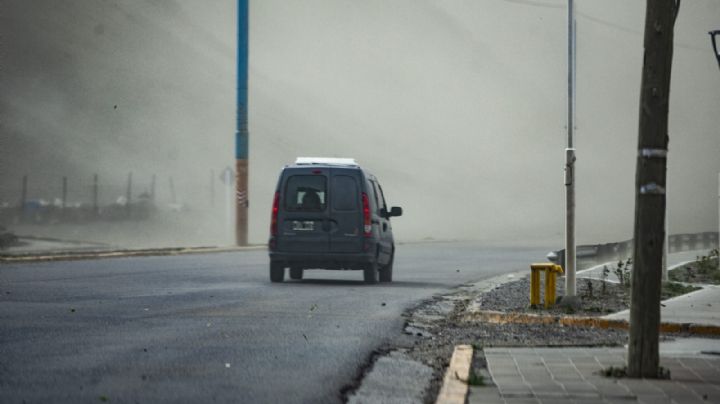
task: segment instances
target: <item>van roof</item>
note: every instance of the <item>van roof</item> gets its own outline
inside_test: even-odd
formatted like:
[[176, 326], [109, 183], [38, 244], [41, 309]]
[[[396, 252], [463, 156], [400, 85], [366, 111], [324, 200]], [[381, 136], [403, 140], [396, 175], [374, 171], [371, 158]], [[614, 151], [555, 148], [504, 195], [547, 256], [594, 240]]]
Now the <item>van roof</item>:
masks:
[[358, 163], [352, 158], [345, 158], [323, 157], [298, 157], [295, 162], [296, 165], [325, 165], [344, 166], [359, 167]]

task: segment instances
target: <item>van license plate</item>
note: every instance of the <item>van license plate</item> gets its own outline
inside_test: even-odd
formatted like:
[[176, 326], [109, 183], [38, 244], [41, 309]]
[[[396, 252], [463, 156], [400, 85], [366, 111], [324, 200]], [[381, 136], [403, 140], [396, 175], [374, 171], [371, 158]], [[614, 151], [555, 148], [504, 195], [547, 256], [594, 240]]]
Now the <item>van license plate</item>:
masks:
[[314, 229], [314, 222], [312, 221], [293, 221], [293, 230], [298, 231], [313, 231]]

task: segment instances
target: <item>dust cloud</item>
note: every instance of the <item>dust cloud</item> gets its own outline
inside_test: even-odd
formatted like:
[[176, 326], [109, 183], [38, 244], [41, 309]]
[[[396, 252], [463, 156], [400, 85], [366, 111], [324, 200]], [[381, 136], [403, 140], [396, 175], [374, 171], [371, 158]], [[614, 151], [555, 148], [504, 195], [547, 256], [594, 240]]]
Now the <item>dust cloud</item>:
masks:
[[[393, 221], [399, 240], [481, 239], [490, 242], [519, 241], [561, 246], [564, 224], [563, 166], [566, 143], [566, 2], [562, 0], [400, 0], [392, 1], [309, 0], [301, 2], [267, 0], [250, 2], [249, 126], [250, 134], [250, 242], [266, 242], [271, 200], [279, 169], [299, 156], [354, 157], [379, 177], [390, 204], [404, 207], [405, 215]], [[70, 195], [88, 195], [94, 173], [102, 179], [108, 204], [125, 194], [128, 173], [132, 171], [135, 194], [147, 191], [155, 174], [158, 206], [184, 205], [180, 212], [168, 213], [138, 241], [159, 244], [221, 244], [230, 242], [221, 170], [234, 164], [236, 2], [151, 1], [137, 2], [32, 1], [5, 0], [1, 14], [2, 68], [0, 75], [0, 203], [17, 203], [22, 176], [29, 175], [31, 197], [51, 199], [59, 194], [61, 176], [68, 176]], [[622, 240], [632, 236], [638, 109], [645, 2], [640, 0], [577, 1], [577, 238], [580, 243]], [[719, 170], [720, 76], [706, 33], [720, 21], [720, 4], [713, 0], [683, 2], [677, 24], [671, 102], [668, 186], [670, 232], [715, 231], [718, 222], [717, 179]], [[131, 232], [138, 226], [112, 224], [96, 232]], [[75, 240], [92, 233], [87, 229], [73, 230]]]

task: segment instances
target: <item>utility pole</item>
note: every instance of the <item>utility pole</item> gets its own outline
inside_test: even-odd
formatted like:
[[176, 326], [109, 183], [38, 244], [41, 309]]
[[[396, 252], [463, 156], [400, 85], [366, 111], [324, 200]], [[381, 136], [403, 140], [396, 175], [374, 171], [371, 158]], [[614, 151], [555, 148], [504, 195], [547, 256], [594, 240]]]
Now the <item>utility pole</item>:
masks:
[[680, 0], [647, 0], [644, 39], [644, 60], [641, 85], [638, 152], [636, 171], [636, 193], [634, 235], [634, 245], [628, 357], [628, 376], [638, 378], [659, 378], [659, 346], [660, 302], [663, 246], [665, 237], [666, 181], [669, 98], [673, 49], [673, 38], [674, 24], [679, 8]]
[[248, 235], [248, 154], [248, 104], [248, 9], [248, 0], [238, 0], [237, 76], [237, 114], [236, 137], [236, 187], [235, 191], [236, 219], [236, 227], [235, 232], [236, 244], [241, 246], [247, 245]]
[[565, 255], [565, 301], [569, 302], [567, 298], [573, 300], [576, 295], [576, 253], [575, 230], [575, 191], [574, 166], [576, 159], [573, 139], [574, 125], [574, 107], [575, 51], [575, 19], [574, 0], [568, 0], [568, 100], [567, 123], [567, 147], [565, 151], [565, 192], [566, 200]]

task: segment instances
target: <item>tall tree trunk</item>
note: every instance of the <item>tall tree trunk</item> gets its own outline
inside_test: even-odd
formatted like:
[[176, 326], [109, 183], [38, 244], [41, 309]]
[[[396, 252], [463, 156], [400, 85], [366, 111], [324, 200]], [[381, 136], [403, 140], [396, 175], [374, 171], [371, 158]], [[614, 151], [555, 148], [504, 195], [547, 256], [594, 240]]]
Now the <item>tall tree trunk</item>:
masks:
[[659, 346], [660, 302], [666, 197], [665, 192], [668, 137], [668, 119], [674, 24], [680, 0], [647, 0], [644, 40], [644, 58], [641, 88], [638, 153], [636, 171], [636, 197], [634, 231], [634, 244], [630, 325], [630, 336], [628, 356], [628, 376], [633, 377], [657, 378], [659, 374]]

